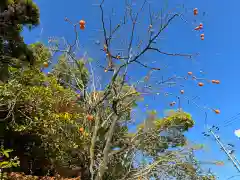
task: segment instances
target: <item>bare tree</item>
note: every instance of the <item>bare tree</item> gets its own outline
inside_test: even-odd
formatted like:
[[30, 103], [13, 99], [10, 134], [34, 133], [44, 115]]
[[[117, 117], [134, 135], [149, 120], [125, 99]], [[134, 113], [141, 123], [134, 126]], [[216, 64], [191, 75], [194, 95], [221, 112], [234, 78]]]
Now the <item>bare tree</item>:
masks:
[[[150, 20], [148, 34], [148, 38], [146, 42], [140, 39], [137, 45], [133, 43], [140, 37], [136, 37], [136, 30], [140, 15], [146, 7], [150, 6], [147, 0], [144, 0], [139, 10], [135, 12], [130, 2], [126, 1], [125, 15], [120, 23], [114, 26], [111, 17], [108, 26], [105, 19], [104, 8], [104, 0], [102, 0], [99, 5], [101, 12], [101, 22], [104, 42], [102, 51], [106, 53], [106, 65], [99, 65], [100, 68], [104, 68], [105, 72], [113, 72], [106, 87], [103, 91], [97, 91], [99, 85], [93, 70], [91, 62], [84, 61], [90, 68], [90, 86], [83, 85], [81, 77], [77, 76], [70, 67], [67, 75], [74, 79], [74, 83], [66, 82], [72, 87], [79, 90], [84, 93], [82, 107], [88, 114], [94, 116], [94, 121], [91, 125], [87, 121], [87, 117], [84, 121], [84, 125], [89, 127], [91, 142], [87, 155], [89, 155], [89, 169], [92, 180], [98, 180], [115, 178], [116, 179], [127, 179], [129, 180], [138, 178], [147, 179], [153, 177], [160, 179], [175, 177], [187, 179], [201, 179], [201, 173], [197, 173], [197, 168], [194, 164], [187, 161], [186, 158], [191, 156], [192, 148], [185, 147], [186, 139], [182, 133], [192, 127], [194, 123], [189, 114], [182, 112], [180, 105], [178, 111], [163, 119], [160, 119], [153, 115], [146, 119], [136, 132], [131, 134], [126, 130], [128, 125], [134, 123], [130, 116], [135, 104], [139, 100], [140, 96], [149, 93], [155, 94], [154, 90], [149, 88], [150, 84], [146, 83], [150, 78], [152, 72], [161, 71], [161, 67], [154, 67], [142, 62], [142, 57], [149, 52], [168, 56], [179, 57], [194, 58], [198, 53], [179, 53], [165, 52], [156, 46], [156, 42], [160, 37], [166, 28], [177, 18], [183, 19], [182, 14], [170, 12], [164, 15], [162, 13], [154, 20], [154, 15], [149, 8], [149, 18]], [[73, 23], [68, 19], [65, 20], [74, 26], [75, 40], [72, 44], [63, 39], [63, 47], [51, 41], [49, 49], [51, 50], [52, 55], [56, 52], [62, 52], [70, 65], [76, 67], [81, 71], [82, 67], [80, 67], [79, 62], [76, 56], [76, 51], [79, 46], [78, 29], [78, 23]], [[126, 78], [128, 76], [130, 65], [136, 64], [149, 70], [149, 74], [145, 78], [144, 83], [147, 84], [144, 88], [145, 93], [137, 90], [139, 83], [127, 85]], [[112, 46], [116, 39], [115, 35], [131, 21], [131, 30], [126, 47], [120, 55]], [[169, 86], [170, 81], [174, 81], [175, 84], [178, 79], [183, 79], [186, 77], [178, 77], [174, 76], [165, 80], [159, 81], [158, 85], [164, 84]], [[142, 164], [139, 160], [139, 156], [143, 156], [152, 159], [152, 163]], [[168, 150], [169, 147], [178, 147], [181, 149]], [[118, 172], [118, 165], [122, 172]], [[154, 26], [156, 31], [151, 31]], [[187, 164], [189, 168], [186, 168]]]

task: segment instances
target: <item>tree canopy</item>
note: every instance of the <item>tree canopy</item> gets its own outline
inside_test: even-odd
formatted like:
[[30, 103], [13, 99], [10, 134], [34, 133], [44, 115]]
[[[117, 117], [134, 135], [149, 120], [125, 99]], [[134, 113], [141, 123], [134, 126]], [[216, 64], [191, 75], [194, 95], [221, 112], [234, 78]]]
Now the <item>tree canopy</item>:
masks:
[[[102, 90], [97, 90], [91, 70], [87, 65], [89, 62], [76, 56], [74, 49], [77, 43], [71, 44], [64, 51], [57, 48], [53, 49], [39, 42], [28, 45], [24, 43], [20, 33], [25, 25], [30, 28], [39, 24], [39, 9], [32, 1], [24, 0], [10, 1], [5, 0], [0, 3], [1, 11], [1, 17], [0, 28], [4, 29], [0, 32], [1, 42], [1, 62], [0, 67], [2, 68], [0, 77], [3, 82], [0, 86], [0, 121], [2, 145], [6, 148], [13, 149], [11, 156], [18, 156], [21, 165], [10, 170], [30, 175], [45, 176], [52, 176], [58, 173], [63, 177], [75, 177], [79, 176], [83, 179], [102, 180], [112, 179], [116, 180], [151, 179], [168, 179], [172, 178], [189, 180], [194, 179], [198, 180], [216, 179], [213, 175], [202, 170], [199, 163], [194, 157], [195, 148], [188, 145], [185, 133], [194, 126], [194, 121], [190, 114], [180, 109], [176, 110], [164, 117], [158, 117], [157, 112], [153, 110], [148, 112], [148, 116], [142, 123], [138, 124], [137, 131], [129, 132], [129, 126], [135, 124], [130, 114], [142, 99], [142, 93], [132, 84], [125, 81], [127, 67], [130, 63], [137, 62], [139, 57], [150, 48], [151, 43], [156, 40], [158, 34], [150, 37], [149, 46], [130, 60], [128, 53], [126, 58], [112, 55], [109, 46], [111, 38], [104, 35], [105, 39], [104, 50], [107, 54], [108, 65], [112, 65], [111, 59], [121, 59], [126, 60], [118, 69], [114, 66], [108, 67], [107, 72], [112, 70], [113, 74], [108, 84]], [[47, 67], [53, 55], [53, 51], [62, 52], [57, 62], [49, 73], [42, 71]], [[83, 20], [79, 24], [82, 31], [85, 27]], [[77, 24], [73, 24], [74, 31], [77, 37]], [[160, 29], [159, 34], [163, 29], [168, 23]]]
[[0, 48], [1, 67], [1, 71], [0, 80], [2, 81], [6, 81], [8, 76], [8, 65], [15, 66], [19, 66], [21, 62], [30, 62], [30, 65], [34, 63], [33, 55], [31, 51], [25, 43], [21, 35], [21, 33], [24, 27], [28, 27], [30, 29], [38, 25], [39, 23], [39, 10], [35, 3], [30, 0], [4, 0], [0, 2]]

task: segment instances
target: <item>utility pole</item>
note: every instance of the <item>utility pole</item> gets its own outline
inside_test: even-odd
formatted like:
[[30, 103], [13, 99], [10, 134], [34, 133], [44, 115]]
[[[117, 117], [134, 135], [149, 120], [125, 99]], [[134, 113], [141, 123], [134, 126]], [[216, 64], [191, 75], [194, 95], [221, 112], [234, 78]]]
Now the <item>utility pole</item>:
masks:
[[234, 145], [230, 144], [227, 145], [230, 146], [230, 151], [229, 151], [235, 161], [238, 165], [240, 168], [240, 162], [239, 161], [234, 154], [235, 150], [231, 149], [234, 148]]
[[[233, 150], [229, 150], [221, 141], [219, 136], [215, 134], [217, 133], [214, 132], [214, 130], [217, 130], [218, 132], [219, 128], [215, 126], [210, 127], [212, 128], [208, 128], [208, 133], [203, 132], [203, 135], [209, 137], [211, 134], [217, 143], [221, 148], [222, 151], [223, 149], [223, 152], [227, 155], [229, 160], [233, 163], [234, 167], [236, 168], [239, 173], [240, 171], [240, 166], [239, 162], [233, 154], [234, 151]], [[231, 146], [233, 146], [232, 144]]]

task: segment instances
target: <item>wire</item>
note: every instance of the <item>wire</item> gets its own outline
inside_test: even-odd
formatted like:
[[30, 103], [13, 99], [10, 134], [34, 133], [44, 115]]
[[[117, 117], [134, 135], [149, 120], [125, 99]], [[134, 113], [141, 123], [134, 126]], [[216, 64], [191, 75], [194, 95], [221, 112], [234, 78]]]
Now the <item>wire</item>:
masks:
[[231, 119], [236, 118], [239, 114], [240, 116], [240, 112], [235, 115], [229, 118], [229, 119], [224, 121], [225, 123], [225, 124], [229, 122], [230, 121], [232, 120], [228, 120]]
[[236, 177], [240, 176], [240, 175], [235, 175], [233, 176], [232, 176], [226, 179], [227, 180], [229, 180], [235, 177]]
[[238, 113], [227, 120], [225, 120], [223, 125], [220, 127], [227, 127], [233, 124], [236, 120], [240, 119], [240, 112]]

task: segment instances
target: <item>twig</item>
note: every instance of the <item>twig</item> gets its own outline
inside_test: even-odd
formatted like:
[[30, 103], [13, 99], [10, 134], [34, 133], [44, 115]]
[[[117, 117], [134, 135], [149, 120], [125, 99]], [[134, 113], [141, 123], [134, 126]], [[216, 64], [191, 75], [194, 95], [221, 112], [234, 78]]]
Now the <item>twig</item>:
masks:
[[152, 67], [149, 66], [140, 62], [141, 61], [136, 60], [135, 62], [146, 68], [154, 70], [160, 70], [160, 68]]
[[181, 56], [191, 58], [194, 56], [192, 54], [188, 54], [174, 53], [170, 53], [164, 52], [156, 48], [149, 47], [148, 49], [151, 50], [153, 50], [165, 55], [172, 56]]

